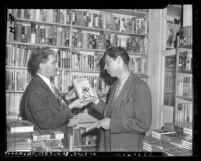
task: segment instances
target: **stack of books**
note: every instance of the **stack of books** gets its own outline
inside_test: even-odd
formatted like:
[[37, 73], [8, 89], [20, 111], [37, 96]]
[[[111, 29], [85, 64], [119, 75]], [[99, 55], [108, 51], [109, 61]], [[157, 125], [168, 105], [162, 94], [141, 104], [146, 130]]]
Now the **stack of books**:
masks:
[[185, 133], [182, 127], [178, 128], [180, 127], [175, 123], [165, 123], [163, 129], [158, 129], [152, 130], [151, 135], [146, 137], [145, 138], [143, 144], [143, 149], [146, 151], [153, 151], [164, 152], [168, 155], [173, 156], [188, 156], [192, 155], [192, 134]]
[[164, 134], [172, 134], [177, 133], [173, 130], [165, 129], [156, 129], [151, 131], [152, 137], [156, 138], [157, 139], [161, 140], [161, 135]]
[[154, 152], [162, 152], [166, 149], [172, 149], [176, 148], [175, 146], [170, 144], [171, 143], [161, 141], [161, 140], [155, 138], [150, 135], [146, 137], [145, 138], [143, 142], [143, 148], [145, 151]]
[[28, 121], [26, 120], [7, 120], [7, 151], [31, 151], [31, 145], [32, 137], [31, 135], [33, 132], [34, 125]]
[[38, 130], [33, 132], [32, 137], [33, 141], [32, 142], [32, 150], [35, 152], [50, 152], [54, 151], [59, 152], [65, 151], [65, 149], [61, 141], [64, 137], [64, 133], [60, 131], [56, 130], [51, 130], [51, 129], [49, 130]]

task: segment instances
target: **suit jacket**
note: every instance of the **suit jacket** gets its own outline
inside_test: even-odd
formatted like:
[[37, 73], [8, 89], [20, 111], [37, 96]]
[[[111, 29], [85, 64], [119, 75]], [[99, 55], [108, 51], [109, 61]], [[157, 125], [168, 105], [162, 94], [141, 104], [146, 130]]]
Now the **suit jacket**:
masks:
[[22, 98], [20, 106], [20, 111], [22, 119], [27, 120], [28, 120], [34, 124], [34, 130], [43, 129], [48, 129], [59, 130], [63, 132], [64, 134], [64, 138], [62, 141], [63, 145], [67, 148], [67, 124], [69, 120], [72, 116], [71, 110], [67, 107], [65, 107], [61, 108], [61, 106], [54, 94], [45, 82], [37, 75], [35, 75], [30, 82], [25, 91]]
[[[99, 134], [99, 141], [98, 145], [99, 151], [143, 151], [142, 147], [143, 145], [143, 141], [145, 134], [150, 128], [151, 124], [152, 112], [152, 106], [151, 95], [150, 90], [146, 83], [140, 79], [131, 72], [116, 100], [114, 106], [111, 117], [110, 124], [110, 130], [105, 130], [102, 128], [99, 129], [100, 133]], [[111, 87], [109, 96], [108, 101], [106, 104], [100, 101], [98, 105], [91, 105], [91, 108], [97, 110], [98, 112], [103, 114], [104, 118], [107, 117], [108, 108], [111, 100], [114, 94], [114, 88], [118, 82], [115, 82]]]

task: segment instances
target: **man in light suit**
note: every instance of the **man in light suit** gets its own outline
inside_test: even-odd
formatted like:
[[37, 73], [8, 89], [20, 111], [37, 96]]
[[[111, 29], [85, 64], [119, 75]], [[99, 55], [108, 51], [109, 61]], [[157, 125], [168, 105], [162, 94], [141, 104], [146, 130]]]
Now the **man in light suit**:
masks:
[[[66, 148], [68, 144], [67, 139], [67, 124], [72, 115], [71, 109], [75, 107], [80, 108], [86, 104], [80, 103], [78, 99], [69, 105], [65, 102], [65, 98], [61, 96], [57, 89], [53, 86], [50, 80], [51, 78], [56, 76], [57, 70], [57, 64], [56, 53], [52, 50], [45, 48], [41, 49], [38, 49], [33, 52], [28, 63], [28, 71], [32, 74], [32, 79], [26, 89], [24, 93], [21, 101], [20, 110], [20, 114], [23, 120], [28, 120], [34, 124], [34, 130], [45, 130], [49, 129], [58, 130], [64, 133], [64, 139], [61, 141]], [[70, 91], [69, 96], [74, 92]]]
[[143, 151], [143, 141], [146, 132], [150, 129], [152, 117], [152, 106], [151, 95], [150, 90], [147, 84], [136, 76], [136, 75], [129, 71], [128, 62], [129, 64], [129, 58], [128, 54], [124, 48], [118, 47], [111, 47], [106, 50], [104, 54], [105, 60], [105, 70], [113, 77], [117, 77], [117, 81], [112, 84], [108, 96], [109, 96], [106, 103], [98, 99], [97, 99], [92, 103], [90, 104], [90, 108], [97, 111], [102, 114], [104, 118], [98, 126], [100, 131], [100, 136], [98, 145], [99, 151], [104, 151], [108, 152], [113, 151]]

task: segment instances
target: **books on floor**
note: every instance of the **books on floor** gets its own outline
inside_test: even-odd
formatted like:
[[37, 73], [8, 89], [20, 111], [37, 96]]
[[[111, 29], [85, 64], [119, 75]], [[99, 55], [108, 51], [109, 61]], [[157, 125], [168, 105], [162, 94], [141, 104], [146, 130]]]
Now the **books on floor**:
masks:
[[26, 120], [7, 120], [7, 129], [10, 130], [8, 131], [12, 133], [27, 132], [33, 132], [34, 130], [34, 126], [30, 121]]

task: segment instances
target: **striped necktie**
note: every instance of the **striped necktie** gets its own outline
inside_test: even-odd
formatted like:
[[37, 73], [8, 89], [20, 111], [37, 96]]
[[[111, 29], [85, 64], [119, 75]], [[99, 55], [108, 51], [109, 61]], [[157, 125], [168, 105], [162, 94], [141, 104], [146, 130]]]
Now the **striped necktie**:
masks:
[[50, 83], [52, 90], [54, 94], [61, 106], [62, 109], [62, 105], [66, 106], [66, 104], [62, 98], [60, 94], [57, 90], [55, 86], [51, 83]]
[[117, 98], [120, 91], [120, 85], [121, 85], [120, 81], [118, 81], [116, 86], [115, 87], [114, 91], [115, 89], [113, 97], [110, 99], [112, 99], [109, 106], [108, 113], [107, 112], [108, 117], [112, 118], [111, 117], [113, 108], [114, 108], [114, 104]]

